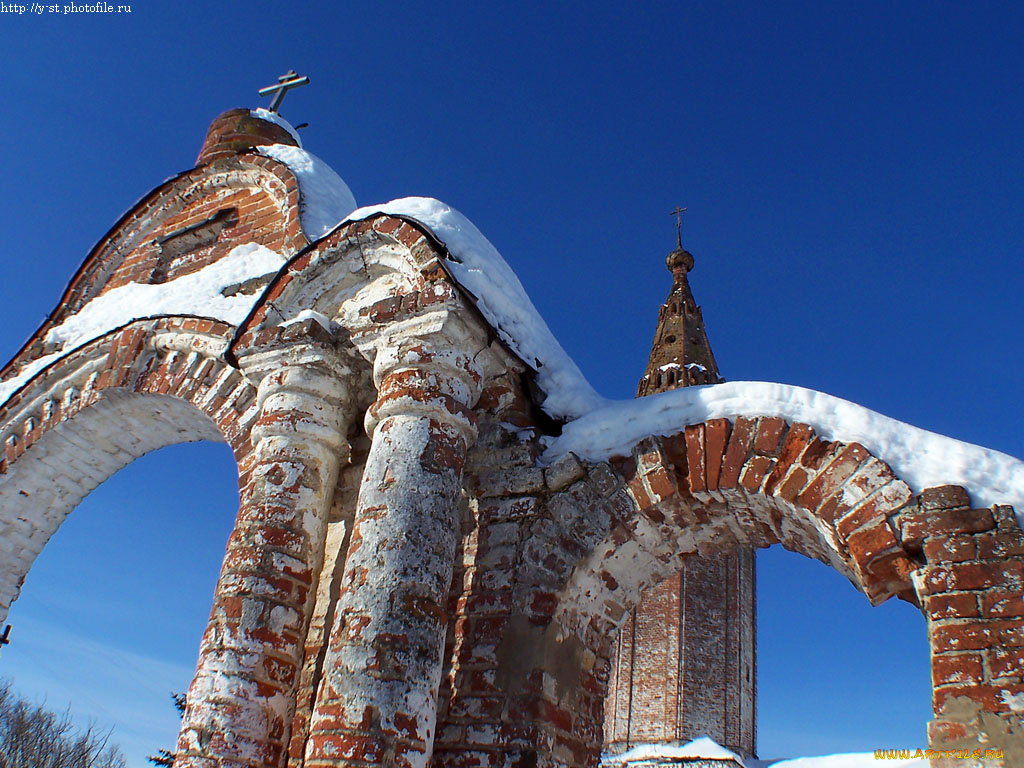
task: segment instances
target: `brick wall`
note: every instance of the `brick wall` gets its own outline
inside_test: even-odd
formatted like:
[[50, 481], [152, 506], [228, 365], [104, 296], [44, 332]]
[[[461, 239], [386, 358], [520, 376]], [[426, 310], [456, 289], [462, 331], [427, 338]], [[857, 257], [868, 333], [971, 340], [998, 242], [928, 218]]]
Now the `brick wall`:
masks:
[[[683, 569], [692, 556], [727, 558], [740, 547], [781, 545], [833, 565], [876, 603], [895, 596], [923, 606], [932, 646], [936, 745], [1004, 745], [1003, 767], [1020, 763], [1023, 538], [1010, 509], [972, 510], [962, 489], [929, 489], [918, 496], [862, 446], [824, 440], [807, 425], [754, 416], [710, 420], [666, 437], [644, 439], [626, 456], [587, 465], [570, 456], [543, 467], [541, 435], [551, 426], [538, 412], [527, 367], [496, 340], [467, 296], [447, 276], [440, 247], [429, 233], [407, 221], [381, 216], [350, 224], [303, 252], [295, 180], [282, 165], [244, 153], [225, 155], [172, 180], [144, 200], [103, 239], [74, 279], [50, 323], [58, 323], [100, 292], [125, 282], [173, 279], [245, 242], [260, 242], [296, 258], [277, 276], [245, 288], [267, 293], [241, 329], [202, 318], [157, 318], [133, 322], [64, 356], [40, 372], [0, 408], [0, 613], [5, 614], [37, 552], [77, 501], [118, 467], [160, 444], [191, 439], [224, 439], [235, 451], [243, 500], [190, 699], [178, 766], [329, 766], [592, 766], [599, 760], [614, 644], [643, 592]], [[679, 693], [641, 700], [637, 734], [678, 726], [697, 690], [688, 682]], [[10, 377], [43, 353], [46, 325], [1, 374]], [[274, 309], [288, 316], [313, 308], [335, 321], [329, 330], [310, 320], [282, 330]], [[431, 495], [432, 530], [417, 529], [419, 495]], [[420, 447], [407, 456], [394, 446], [402, 430]], [[406, 527], [394, 538], [380, 522], [391, 514]], [[401, 483], [389, 468], [389, 459], [405, 461]], [[668, 654], [646, 653], [643, 663], [658, 665]], [[366, 465], [372, 465], [372, 489], [362, 483]]]

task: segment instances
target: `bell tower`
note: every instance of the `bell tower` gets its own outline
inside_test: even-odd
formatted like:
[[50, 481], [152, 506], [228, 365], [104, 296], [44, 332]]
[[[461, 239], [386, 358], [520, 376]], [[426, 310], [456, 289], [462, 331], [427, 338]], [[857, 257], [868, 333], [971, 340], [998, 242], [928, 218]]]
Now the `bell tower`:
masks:
[[[644, 592], [640, 602], [619, 631], [605, 708], [605, 752], [612, 757], [642, 744], [683, 744], [704, 735], [742, 756], [754, 757], [756, 733], [756, 630], [754, 549], [740, 547], [729, 554], [688, 558], [681, 572]], [[676, 247], [665, 259], [674, 280], [666, 302], [661, 306], [648, 366], [638, 385], [638, 398], [686, 386], [713, 385], [722, 381], [706, 332], [701, 310], [695, 301], [687, 278], [695, 263], [692, 255], [681, 246], [681, 234]]]

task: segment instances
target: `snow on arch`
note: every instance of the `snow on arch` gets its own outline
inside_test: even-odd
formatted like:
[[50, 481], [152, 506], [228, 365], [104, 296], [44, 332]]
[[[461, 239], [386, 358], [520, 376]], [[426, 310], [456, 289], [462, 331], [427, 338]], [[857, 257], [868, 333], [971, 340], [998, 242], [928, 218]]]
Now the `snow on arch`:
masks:
[[356, 202], [347, 184], [327, 163], [304, 149], [297, 130], [278, 114], [262, 108], [249, 111], [252, 116], [273, 123], [286, 131], [299, 146], [280, 144], [257, 146], [254, 151], [284, 164], [292, 171], [299, 183], [300, 193], [299, 209], [302, 228], [311, 242], [326, 235], [342, 219], [351, 213], [356, 207]]
[[114, 288], [88, 301], [79, 311], [48, 331], [44, 339], [49, 344], [59, 345], [58, 350], [42, 356], [24, 366], [16, 376], [0, 383], [0, 407], [39, 371], [75, 350], [119, 327], [135, 320], [164, 315], [192, 315], [210, 318], [237, 325], [246, 315], [258, 296], [240, 293], [230, 296], [223, 296], [223, 288], [255, 277], [278, 271], [285, 262], [284, 256], [260, 244], [246, 243], [235, 247], [224, 257], [196, 271], [161, 284], [131, 283]]
[[765, 382], [731, 382], [683, 388], [639, 399], [614, 402], [565, 425], [562, 435], [555, 439], [543, 456], [549, 462], [571, 451], [584, 460], [599, 461], [616, 454], [627, 455], [632, 446], [648, 435], [668, 435], [681, 431], [685, 426], [717, 418], [776, 416], [792, 423], [808, 423], [823, 439], [860, 443], [885, 463], [914, 491], [951, 483], [968, 489], [976, 505], [1012, 504], [1024, 528], [1024, 463], [1014, 457], [911, 426], [846, 400], [803, 387]]

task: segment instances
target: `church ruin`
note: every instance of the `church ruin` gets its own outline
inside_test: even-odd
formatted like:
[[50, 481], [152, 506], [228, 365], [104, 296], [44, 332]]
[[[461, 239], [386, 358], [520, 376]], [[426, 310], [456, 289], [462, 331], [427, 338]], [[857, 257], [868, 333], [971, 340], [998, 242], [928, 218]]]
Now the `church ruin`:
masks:
[[933, 679], [930, 743], [935, 749], [999, 749], [990, 765], [1024, 765], [1024, 537], [1017, 512], [1024, 503], [1024, 464], [1004, 455], [924, 432], [820, 393], [777, 384], [721, 381], [687, 277], [693, 258], [680, 246], [668, 256], [673, 283], [636, 401], [611, 402], [594, 392], [539, 318], [511, 270], [470, 222], [435, 199], [411, 198], [357, 210], [347, 188], [275, 113], [240, 109], [214, 120], [194, 168], [164, 182], [125, 214], [91, 251], [44, 324], [0, 372], [0, 616], [5, 619], [36, 556], [65, 518], [90, 491], [135, 458], [169, 444], [199, 440], [226, 441], [238, 465], [240, 500], [177, 745], [177, 768], [337, 768], [341, 766], [483, 766], [584, 768], [640, 743], [680, 743], [705, 733], [743, 757], [754, 753], [753, 549], [778, 544], [833, 566], [875, 605], [895, 596], [920, 607], [927, 623]]

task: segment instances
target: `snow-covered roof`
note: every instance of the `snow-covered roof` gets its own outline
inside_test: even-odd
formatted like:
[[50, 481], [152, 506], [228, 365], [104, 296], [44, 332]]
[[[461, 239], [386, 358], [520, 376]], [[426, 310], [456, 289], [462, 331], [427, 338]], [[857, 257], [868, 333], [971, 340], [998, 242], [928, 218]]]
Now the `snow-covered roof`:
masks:
[[450, 251], [451, 259], [447, 265], [455, 280], [475, 297], [477, 306], [502, 340], [525, 362], [537, 371], [537, 383], [547, 396], [542, 408], [556, 419], [570, 420], [607, 405], [609, 401], [597, 394], [551, 332], [530, 299], [518, 278], [497, 250], [470, 220], [455, 209], [436, 199], [423, 197], [407, 197], [381, 204], [363, 207], [352, 212], [345, 221], [357, 221], [381, 214], [406, 217], [415, 220], [432, 233]]
[[802, 387], [766, 382], [729, 382], [712, 385], [686, 387], [638, 399], [613, 402], [565, 425], [562, 434], [546, 449], [545, 458], [550, 461], [571, 451], [582, 459], [597, 460], [628, 453], [631, 447], [648, 435], [669, 435], [681, 431], [685, 426], [716, 418], [775, 416], [792, 423], [808, 423], [823, 439], [860, 443], [891, 468], [914, 491], [945, 484], [961, 485], [970, 491], [973, 501], [980, 506], [1011, 503], [1019, 513], [1024, 509], [1024, 463], [1011, 456], [911, 426], [846, 400]]

